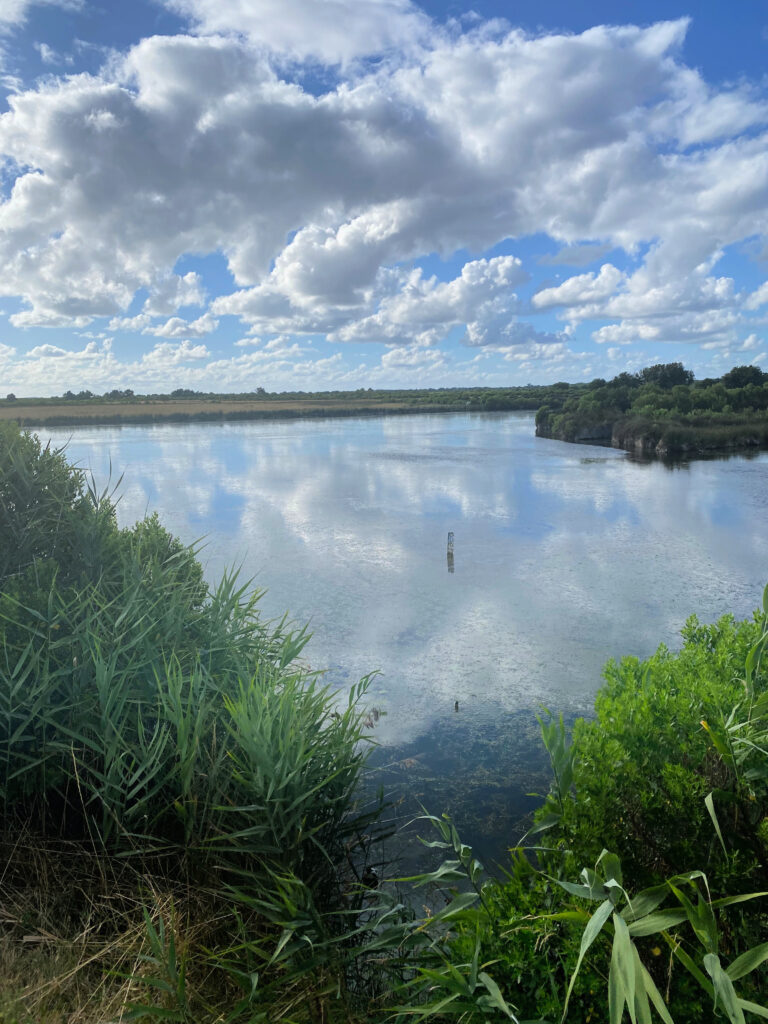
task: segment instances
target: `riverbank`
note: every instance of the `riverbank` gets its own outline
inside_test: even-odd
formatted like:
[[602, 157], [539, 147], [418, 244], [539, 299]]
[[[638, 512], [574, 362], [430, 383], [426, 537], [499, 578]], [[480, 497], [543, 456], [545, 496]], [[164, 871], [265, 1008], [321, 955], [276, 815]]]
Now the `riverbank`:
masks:
[[134, 395], [115, 398], [93, 396], [81, 397], [8, 399], [0, 400], [0, 420], [11, 420], [23, 427], [52, 427], [86, 425], [111, 425], [174, 422], [203, 422], [335, 417], [382, 416], [388, 415], [469, 411], [535, 411], [545, 399], [549, 391], [547, 387], [527, 386], [515, 388], [450, 388], [398, 391], [394, 390], [271, 394], [267, 392], [235, 395], [191, 393], [163, 395]]
[[223, 397], [207, 399], [143, 399], [105, 404], [82, 402], [47, 404], [29, 404], [18, 402], [11, 406], [6, 404], [0, 407], [0, 419], [16, 421], [21, 427], [138, 424], [146, 423], [226, 421], [379, 415], [448, 411], [449, 407], [392, 401], [357, 399], [297, 400], [269, 401], [229, 400]]
[[583, 423], [568, 429], [555, 430], [537, 422], [536, 436], [575, 443], [585, 443], [621, 449], [635, 454], [665, 458], [674, 456], [697, 457], [729, 452], [754, 450], [768, 447], [768, 419], [763, 416], [751, 418], [735, 417], [731, 421], [707, 422], [692, 422], [681, 419], [651, 420], [637, 417], [623, 418], [607, 423]]
[[637, 374], [622, 373], [611, 380], [596, 379], [588, 384], [562, 387], [555, 384], [536, 414], [536, 436], [571, 442], [601, 444], [644, 455], [693, 457], [768, 446], [768, 376], [756, 366], [735, 367], [720, 378], [699, 380], [679, 363], [649, 366]]

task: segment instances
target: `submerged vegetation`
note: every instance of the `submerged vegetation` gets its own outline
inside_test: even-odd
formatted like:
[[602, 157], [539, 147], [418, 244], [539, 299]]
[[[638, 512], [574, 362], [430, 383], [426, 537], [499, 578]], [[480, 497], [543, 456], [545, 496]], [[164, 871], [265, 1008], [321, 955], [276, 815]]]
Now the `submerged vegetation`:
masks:
[[365, 678], [341, 701], [302, 660], [307, 631], [259, 617], [257, 595], [231, 575], [212, 587], [205, 583], [195, 549], [182, 545], [152, 516], [125, 530], [117, 527], [113, 495], [98, 490], [58, 452], [6, 422], [0, 428], [0, 826], [4, 867], [0, 877], [0, 1024], [91, 1024], [120, 1021], [334, 1024], [421, 1021], [666, 1022], [767, 1020], [768, 950], [768, 592], [752, 621], [687, 622], [678, 654], [662, 648], [644, 663], [632, 658], [608, 664], [594, 719], [577, 723], [571, 743], [561, 718], [542, 712], [540, 729], [553, 769], [553, 785], [499, 878], [488, 877], [450, 819], [425, 815], [428, 845], [448, 859], [416, 878], [394, 879], [380, 861], [381, 809], [357, 804], [367, 755]]

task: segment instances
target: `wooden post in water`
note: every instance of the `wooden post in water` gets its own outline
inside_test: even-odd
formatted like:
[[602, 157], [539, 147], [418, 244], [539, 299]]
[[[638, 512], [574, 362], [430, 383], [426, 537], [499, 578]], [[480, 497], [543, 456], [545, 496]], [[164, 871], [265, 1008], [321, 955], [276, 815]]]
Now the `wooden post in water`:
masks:
[[447, 564], [449, 573], [454, 573], [454, 535], [453, 531], [448, 532], [447, 545]]

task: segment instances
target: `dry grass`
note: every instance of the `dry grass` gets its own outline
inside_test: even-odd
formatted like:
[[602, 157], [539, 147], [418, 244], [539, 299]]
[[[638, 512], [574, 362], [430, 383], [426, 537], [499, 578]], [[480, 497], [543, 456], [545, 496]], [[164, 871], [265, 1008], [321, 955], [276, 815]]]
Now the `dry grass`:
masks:
[[183, 884], [96, 853], [80, 844], [46, 840], [26, 833], [21, 837], [0, 839], [5, 870], [0, 881], [0, 1024], [117, 1024], [127, 1019], [133, 1005], [165, 1006], [166, 993], [142, 979], [163, 977], [163, 965], [158, 963], [147, 928], [147, 917], [168, 943], [173, 935], [176, 960], [185, 967], [185, 995], [193, 1020], [217, 1020], [218, 1014], [210, 1009], [213, 1002], [223, 1006], [237, 993], [227, 991], [226, 975], [209, 967], [204, 950], [229, 939], [230, 914], [225, 921], [211, 894], [189, 883]]
[[134, 418], [151, 417], [161, 419], [179, 415], [192, 416], [240, 413], [261, 413], [268, 415], [278, 413], [339, 412], [380, 410], [385, 411], [409, 406], [410, 402], [351, 396], [322, 399], [229, 400], [219, 397], [208, 399], [173, 399], [161, 400], [139, 399], [128, 402], [102, 402], [74, 401], [47, 404], [25, 403], [23, 399], [12, 403], [0, 403], [0, 419], [22, 421], [29, 423], [64, 417], [76, 417], [95, 422], [118, 418], [128, 421]]

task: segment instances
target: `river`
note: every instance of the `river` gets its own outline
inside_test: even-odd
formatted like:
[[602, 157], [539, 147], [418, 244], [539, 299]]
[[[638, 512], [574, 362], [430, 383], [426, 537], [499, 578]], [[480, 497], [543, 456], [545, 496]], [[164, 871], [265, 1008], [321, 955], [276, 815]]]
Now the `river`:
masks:
[[[185, 541], [204, 540], [201, 556], [211, 580], [233, 563], [267, 592], [262, 600], [263, 614], [310, 622], [313, 636], [305, 656], [339, 688], [378, 669], [369, 700], [381, 711], [372, 733], [378, 744], [371, 780], [401, 804], [390, 813], [407, 818], [420, 801], [435, 813], [450, 809], [468, 841], [493, 860], [516, 838], [547, 779], [535, 718], [543, 705], [572, 717], [589, 713], [605, 660], [625, 654], [648, 655], [660, 644], [679, 646], [679, 631], [690, 612], [709, 622], [729, 611], [742, 618], [757, 607], [768, 573], [768, 453], [669, 465], [637, 461], [625, 452], [535, 438], [532, 414], [501, 413], [39, 430], [56, 445], [67, 442], [70, 459], [92, 472], [100, 486], [122, 477], [118, 515], [123, 526], [156, 509], [165, 525]], [[452, 565], [447, 556], [447, 533], [455, 535]]]

